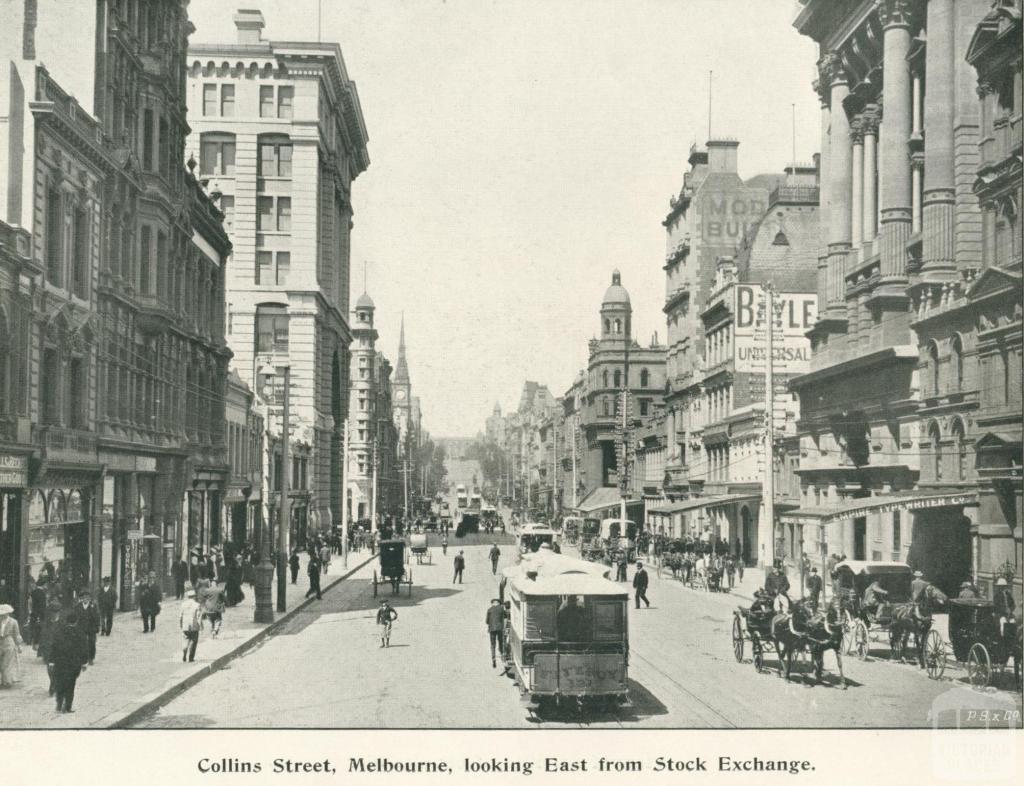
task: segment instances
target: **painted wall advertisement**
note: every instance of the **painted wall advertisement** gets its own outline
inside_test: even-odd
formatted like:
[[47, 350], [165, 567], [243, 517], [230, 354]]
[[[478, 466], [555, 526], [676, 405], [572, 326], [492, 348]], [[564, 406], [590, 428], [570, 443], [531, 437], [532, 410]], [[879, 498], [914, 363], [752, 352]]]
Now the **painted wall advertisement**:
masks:
[[[778, 312], [774, 332], [774, 374], [801, 374], [809, 371], [811, 348], [806, 333], [816, 321], [817, 296], [811, 293], [790, 294], [777, 292], [774, 297]], [[734, 326], [735, 366], [738, 372], [764, 372], [767, 346], [767, 326], [763, 303], [764, 293], [759, 285], [740, 284], [735, 287], [735, 322]]]

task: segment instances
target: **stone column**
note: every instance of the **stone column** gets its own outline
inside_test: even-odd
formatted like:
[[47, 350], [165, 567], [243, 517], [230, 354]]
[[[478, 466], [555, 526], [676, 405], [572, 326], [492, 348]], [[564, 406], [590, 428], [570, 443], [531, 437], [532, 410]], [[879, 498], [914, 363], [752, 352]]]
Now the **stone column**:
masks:
[[829, 204], [826, 190], [829, 183], [830, 115], [828, 100], [828, 87], [818, 83], [819, 96], [821, 100], [821, 130], [819, 183], [821, 187], [819, 199], [818, 221], [819, 231], [819, 247], [817, 276], [818, 314], [824, 314], [827, 307], [827, 283], [829, 228]]
[[828, 242], [829, 258], [827, 281], [828, 309], [837, 311], [840, 318], [844, 291], [845, 261], [851, 247], [851, 194], [852, 150], [849, 142], [850, 126], [843, 104], [849, 93], [848, 77], [837, 53], [827, 53], [822, 61], [823, 83], [830, 86], [831, 125], [829, 155], [829, 235]]
[[922, 213], [922, 205], [921, 196], [922, 180], [924, 165], [924, 158], [922, 153], [915, 153], [912, 158], [911, 163], [911, 174], [912, 178], [911, 193], [911, 233], [917, 233], [921, 231]]
[[863, 223], [865, 161], [864, 152], [864, 136], [860, 116], [851, 123], [851, 144], [852, 166], [851, 179], [852, 183], [851, 204], [852, 211], [851, 224], [851, 236], [853, 247], [859, 247], [864, 236]]
[[877, 106], [871, 106], [866, 110], [861, 122], [861, 129], [863, 136], [862, 213], [862, 239], [864, 243], [871, 243], [877, 235], [877, 227], [878, 207], [877, 203], [878, 183], [877, 179], [878, 169], [877, 153], [880, 119]]
[[[927, 164], [924, 174], [922, 233], [923, 269], [925, 276], [949, 274], [955, 269], [954, 252], [954, 140], [953, 119], [955, 92], [955, 37], [954, 0], [929, 0], [927, 8], [927, 36], [926, 63], [927, 85], [924, 110]], [[888, 91], [888, 73], [886, 79]]]

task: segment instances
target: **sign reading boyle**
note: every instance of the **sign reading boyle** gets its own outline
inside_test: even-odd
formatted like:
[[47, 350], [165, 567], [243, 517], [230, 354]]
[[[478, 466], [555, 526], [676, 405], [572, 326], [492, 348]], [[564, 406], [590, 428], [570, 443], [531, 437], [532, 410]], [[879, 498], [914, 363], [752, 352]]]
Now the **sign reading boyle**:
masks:
[[[777, 321], [775, 326], [773, 356], [775, 374], [801, 374], [809, 371], [811, 348], [806, 333], [816, 321], [817, 296], [812, 293], [777, 293], [775, 295], [776, 308], [781, 308], [781, 324]], [[735, 322], [734, 327], [735, 369], [744, 372], [764, 372], [767, 346], [767, 328], [763, 289], [760, 285], [740, 284], [735, 287]]]

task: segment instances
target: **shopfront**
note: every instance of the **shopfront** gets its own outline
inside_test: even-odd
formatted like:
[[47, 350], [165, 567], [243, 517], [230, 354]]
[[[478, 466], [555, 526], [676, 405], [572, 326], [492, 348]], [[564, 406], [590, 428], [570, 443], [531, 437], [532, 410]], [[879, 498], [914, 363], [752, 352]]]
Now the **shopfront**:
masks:
[[24, 609], [27, 575], [23, 567], [22, 536], [26, 523], [23, 516], [27, 511], [25, 501], [27, 492], [29, 456], [6, 452], [0, 454], [0, 603], [8, 603], [16, 609], [20, 618], [24, 618]]

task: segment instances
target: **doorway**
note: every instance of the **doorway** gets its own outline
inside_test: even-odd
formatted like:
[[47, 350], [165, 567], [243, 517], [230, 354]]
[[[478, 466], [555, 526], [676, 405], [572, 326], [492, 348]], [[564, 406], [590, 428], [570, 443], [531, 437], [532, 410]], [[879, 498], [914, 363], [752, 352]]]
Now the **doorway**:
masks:
[[867, 540], [866, 536], [867, 532], [866, 521], [866, 517], [858, 517], [853, 519], [854, 534], [854, 552], [853, 559], [860, 561], [866, 560], [866, 544]]
[[741, 559], [745, 565], [751, 565], [751, 551], [754, 540], [754, 531], [751, 512], [748, 507], [744, 506], [740, 511], [741, 521], [742, 544], [741, 551]]

